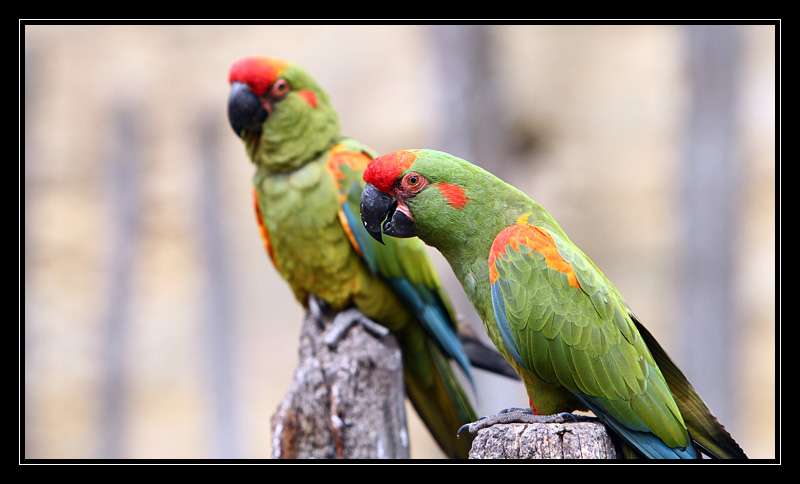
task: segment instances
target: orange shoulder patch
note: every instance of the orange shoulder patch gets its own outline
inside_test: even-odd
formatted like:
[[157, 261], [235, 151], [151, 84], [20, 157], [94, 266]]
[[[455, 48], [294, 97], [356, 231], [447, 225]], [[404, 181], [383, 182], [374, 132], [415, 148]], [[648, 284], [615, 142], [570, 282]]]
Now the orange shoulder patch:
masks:
[[269, 234], [265, 224], [264, 223], [259, 203], [258, 194], [256, 188], [253, 188], [253, 201], [256, 218], [262, 240], [267, 253], [275, 267], [278, 268], [278, 264], [277, 264], [271, 244]]
[[352, 151], [342, 144], [338, 144], [332, 148], [326, 164], [327, 168], [333, 176], [340, 194], [341, 192], [341, 183], [345, 177], [342, 167], [346, 166], [356, 172], [362, 172], [370, 162], [371, 158], [365, 153], [360, 151]]
[[[344, 203], [347, 196], [346, 189], [342, 184], [345, 178], [345, 174], [342, 169], [345, 165], [354, 172], [360, 173], [364, 170], [371, 160], [370, 156], [364, 152], [360, 151], [352, 151], [342, 144], [338, 144], [332, 148], [327, 161], [326, 167], [333, 177], [337, 190], [340, 207]], [[363, 256], [361, 250], [349, 225], [344, 211], [340, 208], [338, 216], [341, 225], [352, 246], [359, 256]]]
[[343, 229], [351, 245], [358, 255], [359, 257], [363, 257], [363, 254], [357, 241], [350, 227], [344, 210], [340, 209], [338, 212], [338, 218]]
[[544, 230], [526, 223], [517, 223], [502, 230], [496, 237], [491, 248], [488, 262], [490, 275], [490, 282], [494, 283], [499, 276], [496, 266], [496, 260], [504, 254], [509, 246], [518, 253], [521, 244], [539, 253], [544, 257], [547, 267], [565, 274], [570, 287], [581, 288], [572, 265], [562, 258], [552, 237]]

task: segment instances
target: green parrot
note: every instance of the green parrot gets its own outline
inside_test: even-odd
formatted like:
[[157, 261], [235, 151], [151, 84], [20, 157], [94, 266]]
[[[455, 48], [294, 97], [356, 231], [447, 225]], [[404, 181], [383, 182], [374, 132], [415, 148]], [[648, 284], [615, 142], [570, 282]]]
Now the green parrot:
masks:
[[449, 361], [454, 360], [471, 382], [471, 365], [517, 379], [515, 372], [495, 350], [482, 345], [473, 337], [457, 334], [456, 318], [420, 239], [399, 240], [385, 245], [374, 242], [360, 222], [359, 202], [363, 186], [362, 175], [374, 152], [357, 141], [341, 136], [337, 116], [326, 94], [309, 75], [296, 66], [276, 59], [252, 57], [235, 61], [229, 72], [228, 118], [236, 135], [242, 139], [249, 159], [255, 166], [253, 198], [257, 221], [267, 253], [281, 276], [288, 282], [298, 302], [321, 318], [321, 308], [337, 314], [324, 340], [333, 346], [350, 324], [360, 323], [377, 335], [388, 329], [397, 338], [403, 357], [405, 387], [410, 400], [442, 450], [448, 457], [467, 458], [471, 440], [457, 438], [457, 429], [477, 416]]
[[581, 418], [568, 412], [590, 410], [622, 439], [626, 453], [653, 459], [696, 459], [701, 452], [715, 458], [743, 459], [747, 456], [710, 411], [675, 364], [627, 306], [617, 288], [569, 238], [553, 217], [540, 205], [524, 193], [477, 166], [443, 152], [428, 150], [404, 150], [374, 159], [365, 171], [361, 210], [363, 224], [378, 242], [383, 234], [398, 238], [417, 236], [444, 254], [485, 324], [491, 340], [522, 378], [528, 394], [530, 409], [511, 409], [464, 427], [471, 432], [498, 422], [555, 422]]

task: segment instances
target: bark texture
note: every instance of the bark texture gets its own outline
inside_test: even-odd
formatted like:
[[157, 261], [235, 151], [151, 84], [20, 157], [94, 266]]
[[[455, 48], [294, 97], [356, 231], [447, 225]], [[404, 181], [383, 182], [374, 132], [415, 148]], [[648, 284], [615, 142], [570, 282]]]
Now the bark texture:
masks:
[[304, 321], [300, 340], [299, 363], [289, 390], [272, 418], [272, 457], [285, 459], [302, 458], [408, 458], [409, 454], [401, 355], [398, 345], [391, 335], [378, 339], [359, 325], [352, 327], [334, 348], [330, 348], [322, 341], [326, 330], [312, 317], [307, 315]]
[[596, 422], [577, 422], [560, 424], [498, 424], [479, 431], [475, 438], [469, 455], [469, 459], [614, 459], [618, 457], [616, 449], [604, 426]]

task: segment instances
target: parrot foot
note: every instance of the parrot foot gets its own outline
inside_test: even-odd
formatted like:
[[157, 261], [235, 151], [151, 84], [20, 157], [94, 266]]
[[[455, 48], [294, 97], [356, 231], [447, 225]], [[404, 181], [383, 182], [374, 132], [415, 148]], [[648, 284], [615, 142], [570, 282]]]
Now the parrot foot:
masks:
[[524, 413], [529, 414], [533, 414], [532, 410], [530, 408], [524, 407], [513, 407], [509, 408], [503, 409], [498, 412], [498, 414], [504, 414], [516, 412]]
[[325, 329], [330, 311], [329, 306], [322, 300], [313, 295], [308, 295], [308, 312], [312, 318], [316, 321], [320, 329]]
[[351, 327], [356, 324], [360, 324], [365, 330], [377, 338], [380, 339], [389, 334], [389, 330], [383, 326], [371, 320], [365, 316], [355, 308], [351, 308], [343, 311], [337, 314], [323, 338], [324, 343], [331, 348], [335, 348], [340, 341]]
[[508, 408], [501, 411], [494, 415], [483, 417], [477, 421], [463, 425], [458, 429], [457, 433], [459, 436], [465, 432], [474, 434], [481, 430], [497, 424], [520, 423], [536, 423], [540, 424], [563, 423], [571, 423], [583, 421], [596, 421], [595, 417], [579, 415], [566, 412], [550, 415], [539, 415], [535, 414], [528, 408]]

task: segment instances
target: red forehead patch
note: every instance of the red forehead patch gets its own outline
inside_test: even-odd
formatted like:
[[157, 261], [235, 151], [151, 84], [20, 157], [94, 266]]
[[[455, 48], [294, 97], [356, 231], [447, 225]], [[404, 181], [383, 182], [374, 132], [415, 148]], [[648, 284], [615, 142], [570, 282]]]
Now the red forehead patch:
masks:
[[260, 57], [250, 57], [237, 60], [231, 67], [229, 73], [229, 83], [237, 82], [246, 83], [256, 95], [262, 96], [272, 84], [279, 76], [283, 69], [287, 66], [286, 62], [278, 60]]
[[384, 192], [389, 192], [396, 181], [414, 162], [416, 155], [409, 151], [398, 151], [374, 159], [368, 166], [364, 173], [363, 177], [364, 181], [373, 185], [380, 190]]

